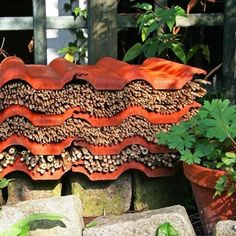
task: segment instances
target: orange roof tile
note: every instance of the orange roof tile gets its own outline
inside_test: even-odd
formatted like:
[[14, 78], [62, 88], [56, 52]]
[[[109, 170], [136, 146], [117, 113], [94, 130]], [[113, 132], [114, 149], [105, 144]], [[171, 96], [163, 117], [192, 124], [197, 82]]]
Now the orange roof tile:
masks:
[[124, 120], [130, 116], [141, 116], [147, 119], [150, 123], [155, 124], [160, 124], [177, 123], [182, 117], [188, 113], [191, 108], [196, 108], [200, 107], [200, 103], [195, 102], [186, 106], [182, 109], [180, 111], [169, 114], [161, 114], [153, 112], [149, 112], [142, 107], [135, 106], [131, 106], [116, 115], [109, 117], [97, 118], [85, 113], [81, 113], [78, 107], [67, 110], [64, 114], [56, 115], [52, 115], [40, 114], [33, 112], [27, 108], [23, 106], [17, 105], [12, 105], [0, 112], [0, 124], [10, 117], [17, 116], [21, 116], [26, 118], [35, 126], [57, 126], [62, 124], [66, 120], [71, 117], [83, 119], [89, 122], [93, 127], [112, 126], [116, 126], [121, 124]]
[[63, 88], [64, 85], [75, 78], [85, 80], [87, 81], [98, 90], [122, 90], [129, 82], [136, 80], [144, 80], [151, 84], [154, 89], [181, 89], [186, 83], [192, 79], [194, 74], [206, 74], [205, 70], [158, 58], [149, 58], [141, 65], [131, 65], [121, 61], [108, 57], [103, 58], [98, 61], [96, 65], [75, 65], [62, 58], [58, 58], [54, 60], [48, 65], [25, 65], [22, 60], [16, 57], [8, 57], [1, 62], [0, 69], [0, 87], [12, 80], [19, 79], [24, 81], [31, 85], [35, 89], [45, 89], [54, 90]]

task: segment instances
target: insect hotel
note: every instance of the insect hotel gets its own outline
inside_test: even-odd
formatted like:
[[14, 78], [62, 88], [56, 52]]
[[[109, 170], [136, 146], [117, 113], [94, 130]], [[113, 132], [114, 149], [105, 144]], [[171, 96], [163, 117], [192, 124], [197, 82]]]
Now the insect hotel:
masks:
[[0, 173], [2, 177], [13, 171], [23, 171], [36, 180], [60, 179], [65, 172], [70, 171], [83, 173], [93, 180], [105, 180], [118, 178], [120, 174], [129, 169], [136, 169], [144, 172], [147, 176], [154, 177], [170, 175], [175, 173], [175, 168], [179, 161], [179, 156], [173, 151], [159, 145], [156, 139], [156, 134], [160, 131], [168, 131], [172, 124], [189, 119], [196, 113], [200, 105], [195, 101], [197, 97], [202, 97], [206, 92], [201, 86], [202, 79], [195, 78], [194, 74], [205, 74], [204, 70], [157, 58], [149, 58], [141, 65], [131, 65], [112, 58], [105, 57], [101, 59], [94, 65], [75, 65], [61, 58], [56, 59], [48, 65], [25, 65], [18, 57], [9, 57], [1, 63], [0, 70]]

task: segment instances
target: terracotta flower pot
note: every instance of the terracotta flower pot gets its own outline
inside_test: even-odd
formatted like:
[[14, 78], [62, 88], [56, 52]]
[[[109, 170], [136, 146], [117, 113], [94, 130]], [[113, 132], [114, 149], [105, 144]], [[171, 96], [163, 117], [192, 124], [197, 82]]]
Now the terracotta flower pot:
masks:
[[225, 174], [225, 171], [214, 170], [204, 167], [197, 165], [190, 165], [184, 164], [184, 171], [185, 175], [190, 181], [192, 186], [193, 192], [196, 202], [201, 219], [204, 229], [205, 233], [208, 234], [212, 232], [214, 226], [219, 220], [223, 220], [232, 219], [236, 217], [236, 194], [229, 196], [222, 194], [221, 196], [213, 198], [215, 191], [215, 184], [219, 177]]

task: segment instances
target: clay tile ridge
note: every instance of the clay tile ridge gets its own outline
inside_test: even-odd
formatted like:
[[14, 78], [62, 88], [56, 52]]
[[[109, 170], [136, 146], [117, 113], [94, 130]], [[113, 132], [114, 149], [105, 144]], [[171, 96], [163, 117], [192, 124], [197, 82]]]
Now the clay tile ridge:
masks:
[[0, 178], [6, 177], [4, 176], [15, 171], [20, 171], [25, 173], [29, 176], [34, 180], [57, 180], [61, 178], [65, 173], [71, 170], [74, 172], [79, 172], [85, 174], [89, 179], [93, 181], [100, 180], [114, 180], [118, 178], [121, 174], [130, 169], [134, 169], [142, 171], [146, 176], [151, 177], [158, 177], [169, 176], [173, 175], [177, 172], [178, 168], [172, 168], [158, 167], [153, 170], [138, 162], [132, 161], [128, 163], [123, 163], [116, 171], [109, 173], [96, 173], [89, 174], [87, 170], [79, 163], [72, 164], [71, 162], [66, 162], [64, 159], [64, 168], [57, 169], [54, 173], [49, 172], [51, 171], [46, 171], [43, 175], [39, 173], [35, 170], [28, 170], [28, 168], [24, 163], [20, 161], [20, 158], [17, 158], [13, 165], [9, 167], [3, 169], [0, 174]]
[[85, 80], [91, 84], [96, 90], [122, 90], [129, 82], [136, 80], [145, 80], [155, 89], [181, 89], [186, 83], [192, 79], [194, 74], [206, 74], [205, 70], [158, 58], [150, 58], [144, 61], [143, 65], [131, 65], [113, 58], [107, 57], [102, 58], [94, 65], [76, 65], [67, 61], [63, 58], [54, 59], [49, 65], [25, 65], [22, 60], [16, 57], [8, 57], [1, 62], [0, 69], [0, 87], [12, 80], [19, 79], [24, 81], [31, 85], [35, 89], [45, 89], [54, 90], [63, 88], [65, 84], [72, 80], [76, 77], [78, 79]]
[[200, 107], [200, 103], [194, 102], [191, 104], [186, 106], [179, 111], [169, 114], [163, 114], [152, 112], [147, 111], [145, 108], [137, 106], [130, 106], [116, 115], [111, 117], [107, 117], [97, 118], [86, 113], [81, 113], [79, 107], [72, 108], [66, 111], [65, 113], [57, 115], [53, 115], [39, 114], [35, 113], [27, 108], [23, 106], [17, 105], [12, 105], [0, 112], [0, 124], [10, 117], [16, 116], [21, 116], [26, 118], [35, 126], [55, 126], [62, 125], [65, 121], [71, 117], [86, 120], [90, 125], [94, 127], [113, 126], [117, 126], [121, 124], [124, 120], [130, 116], [141, 116], [148, 120], [151, 124], [160, 124], [177, 123], [182, 117], [188, 113], [191, 108]]
[[65, 148], [69, 147], [73, 142], [75, 146], [85, 147], [94, 155], [118, 154], [126, 147], [133, 144], [139, 144], [148, 148], [150, 152], [155, 153], [159, 153], [166, 152], [168, 149], [162, 146], [158, 146], [157, 144], [146, 141], [145, 138], [139, 137], [141, 136], [136, 136], [125, 138], [119, 143], [113, 146], [95, 146], [86, 142], [82, 141], [75, 141], [79, 138], [73, 138], [69, 137], [62, 141], [57, 143], [52, 142], [47, 144], [35, 142], [31, 140], [24, 136], [18, 136], [17, 134], [13, 134], [4, 140], [0, 141], [0, 154], [5, 149], [11, 146], [15, 145], [19, 145], [24, 147], [31, 151], [35, 155], [60, 155]]
[[0, 141], [0, 153], [4, 151], [3, 150], [11, 146], [15, 145], [19, 145], [24, 147], [31, 151], [33, 154], [38, 155], [60, 155], [64, 149], [70, 146], [73, 141], [73, 138], [68, 138], [62, 141], [57, 143], [53, 143], [45, 144], [41, 143], [33, 142], [26, 137], [22, 136], [18, 136], [17, 134], [13, 134], [4, 140]]

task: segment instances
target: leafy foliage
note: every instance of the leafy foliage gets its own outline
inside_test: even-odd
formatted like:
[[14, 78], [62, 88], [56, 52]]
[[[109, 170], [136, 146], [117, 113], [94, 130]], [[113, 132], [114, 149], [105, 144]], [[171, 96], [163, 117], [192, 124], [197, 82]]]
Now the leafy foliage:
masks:
[[175, 149], [181, 154], [181, 160], [188, 164], [200, 164], [209, 168], [225, 170], [228, 175], [220, 177], [216, 184], [216, 195], [221, 194], [227, 187], [228, 194], [232, 194], [235, 190], [236, 172], [236, 156], [235, 152], [236, 148], [236, 144], [235, 140], [236, 134], [236, 105], [230, 105], [230, 101], [226, 99], [226, 100], [213, 99], [211, 102], [205, 101], [203, 106], [199, 110], [198, 114], [188, 121], [172, 126], [169, 132], [161, 132], [157, 134], [158, 143], [169, 146], [170, 148]]
[[199, 51], [201, 51], [209, 63], [210, 55], [208, 46], [201, 44], [194, 45], [188, 52], [185, 52], [184, 47], [181, 41], [181, 36], [176, 33], [176, 17], [179, 16], [187, 17], [186, 13], [182, 8], [178, 6], [174, 6], [170, 8], [163, 8], [159, 7], [154, 10], [151, 4], [145, 3], [139, 3], [133, 6], [143, 12], [137, 19], [137, 26], [139, 30], [141, 37], [142, 43], [137, 43], [132, 46], [126, 53], [123, 59], [125, 61], [130, 61], [139, 56], [143, 54], [146, 58], [156, 56], [163, 57], [167, 57], [170, 50], [179, 60], [185, 64], [193, 57], [193, 55]]
[[8, 186], [8, 185], [11, 180], [9, 179], [4, 178], [0, 179], [0, 189], [2, 189]]
[[2, 233], [0, 233], [0, 236], [27, 236], [30, 230], [30, 228], [29, 224], [34, 221], [39, 220], [50, 220], [52, 221], [66, 219], [64, 216], [58, 214], [44, 213], [35, 213], [37, 214], [33, 214], [21, 220], [14, 224], [6, 231]]
[[93, 221], [90, 221], [87, 225], [86, 223], [85, 228], [89, 228], [94, 227], [98, 224], [97, 223], [94, 219]]
[[164, 222], [166, 223], [161, 224], [158, 228], [156, 232], [155, 236], [179, 236], [179, 234], [176, 230], [169, 222]]
[[[65, 59], [73, 63], [82, 63], [82, 62], [86, 56], [87, 52], [87, 47], [86, 45], [87, 41], [87, 37], [83, 29], [77, 28], [79, 29], [74, 29], [70, 31], [75, 35], [75, 40], [72, 42], [68, 42], [68, 45], [58, 50], [58, 54], [63, 54]], [[64, 10], [65, 12], [69, 12], [74, 17], [75, 21], [77, 17], [82, 17], [85, 21], [87, 18], [87, 9], [81, 9], [79, 6], [73, 7], [73, 4], [77, 2], [77, 0], [69, 0], [69, 3], [65, 3], [64, 6]]]

